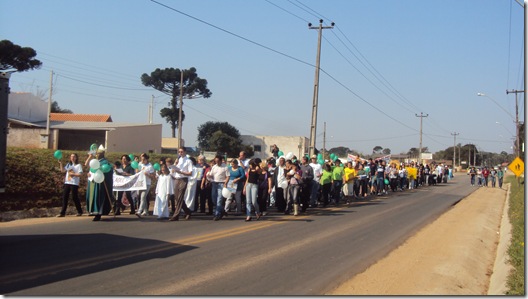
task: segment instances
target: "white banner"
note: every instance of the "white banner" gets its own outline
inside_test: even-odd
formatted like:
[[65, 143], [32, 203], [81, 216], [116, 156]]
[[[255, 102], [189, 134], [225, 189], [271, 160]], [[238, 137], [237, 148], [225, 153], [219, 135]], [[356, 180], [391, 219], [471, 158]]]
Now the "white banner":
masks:
[[146, 185], [146, 179], [144, 174], [145, 173], [141, 172], [131, 176], [113, 175], [113, 191], [127, 191], [142, 190], [146, 190], [147, 186]]

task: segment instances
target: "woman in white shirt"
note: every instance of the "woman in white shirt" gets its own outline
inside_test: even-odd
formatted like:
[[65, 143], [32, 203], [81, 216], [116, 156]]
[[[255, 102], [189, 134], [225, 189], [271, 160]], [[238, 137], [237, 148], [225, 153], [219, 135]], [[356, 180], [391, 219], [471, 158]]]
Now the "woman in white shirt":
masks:
[[147, 153], [142, 153], [140, 157], [141, 161], [138, 166], [137, 173], [142, 172], [145, 174], [146, 184], [147, 185], [146, 190], [140, 190], [139, 193], [140, 203], [138, 211], [136, 212], [136, 216], [140, 217], [149, 215], [148, 206], [147, 196], [150, 190], [151, 184], [152, 179], [155, 178], [155, 171], [151, 163], [148, 162], [149, 157]]
[[66, 173], [64, 182], [63, 201], [62, 209], [60, 213], [57, 217], [64, 217], [67, 209], [70, 191], [72, 194], [72, 199], [78, 212], [76, 216], [82, 216], [82, 210], [79, 199], [78, 194], [78, 190], [80, 179], [82, 172], [82, 165], [78, 163], [78, 154], [74, 153], [70, 155], [70, 160], [64, 168], [63, 168], [61, 159], [59, 161], [59, 165], [62, 173]]

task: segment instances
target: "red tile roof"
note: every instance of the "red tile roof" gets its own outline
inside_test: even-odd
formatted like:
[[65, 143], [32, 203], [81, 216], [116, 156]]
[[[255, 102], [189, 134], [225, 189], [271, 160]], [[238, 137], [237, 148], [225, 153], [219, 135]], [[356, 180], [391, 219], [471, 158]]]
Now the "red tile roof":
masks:
[[53, 121], [68, 121], [89, 122], [112, 122], [111, 115], [107, 114], [79, 114], [59, 113], [51, 113], [50, 116], [50, 120]]

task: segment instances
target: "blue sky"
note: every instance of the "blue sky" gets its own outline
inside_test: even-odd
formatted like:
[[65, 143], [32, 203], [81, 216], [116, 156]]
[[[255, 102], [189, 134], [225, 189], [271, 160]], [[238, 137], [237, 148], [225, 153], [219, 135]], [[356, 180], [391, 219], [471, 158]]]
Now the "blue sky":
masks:
[[[32, 47], [44, 66], [39, 70], [13, 74], [10, 81], [11, 91], [47, 91], [50, 83], [50, 70], [54, 71], [54, 98], [60, 106], [78, 113], [109, 113], [115, 122], [147, 123], [150, 98], [155, 95], [154, 122], [163, 124], [163, 137], [171, 137], [170, 128], [158, 111], [167, 105], [168, 97], [141, 84], [140, 75], [149, 74], [157, 68], [196, 68], [199, 76], [208, 80], [212, 98], [185, 100], [184, 107], [183, 137], [188, 147], [196, 145], [197, 127], [207, 121], [227, 121], [245, 135], [309, 136], [317, 43], [317, 30], [308, 30], [308, 21], [316, 26], [321, 17], [327, 25], [335, 21], [335, 28], [323, 30], [317, 135], [317, 149], [322, 147], [324, 121], [326, 125], [327, 148], [343, 146], [368, 154], [378, 145], [397, 154], [419, 146], [420, 113], [429, 114], [423, 121], [423, 145], [435, 152], [453, 145], [452, 133], [458, 132], [457, 143], [475, 143], [481, 150], [496, 152], [506, 151], [510, 153], [515, 126], [511, 117], [515, 112], [515, 95], [506, 95], [506, 89], [523, 90], [523, 8], [514, 0], [447, 0], [439, 1], [417, 0], [324, 0], [210, 0], [180, 1], [160, 0], [156, 3], [148, 0], [76, 1], [0, 0], [0, 39], [7, 39], [18, 45]], [[524, 121], [524, 101], [519, 97], [520, 120]], [[492, 98], [476, 96], [479, 91]]]

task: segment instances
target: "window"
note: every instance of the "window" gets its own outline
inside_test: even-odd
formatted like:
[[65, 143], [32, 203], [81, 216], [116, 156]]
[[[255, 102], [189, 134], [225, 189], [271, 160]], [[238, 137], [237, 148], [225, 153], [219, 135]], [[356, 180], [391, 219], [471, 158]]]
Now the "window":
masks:
[[253, 147], [255, 152], [261, 152], [261, 146], [259, 145], [254, 145]]

